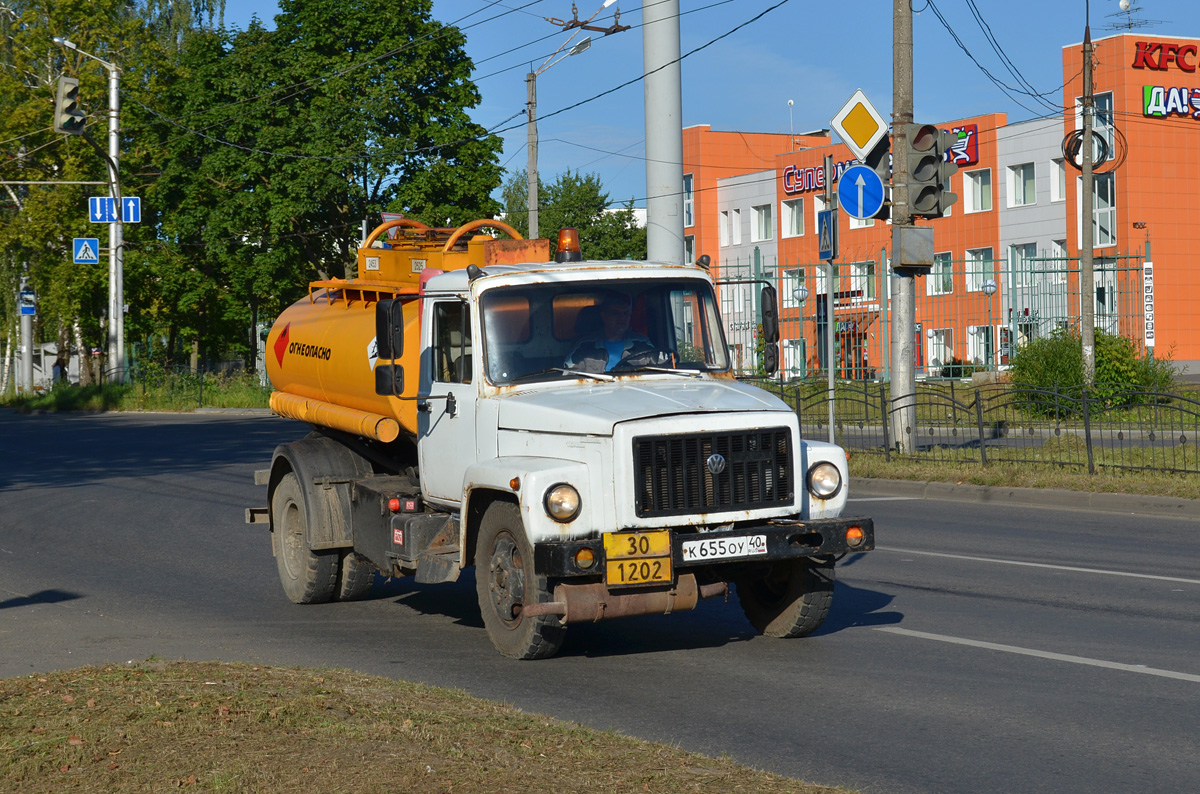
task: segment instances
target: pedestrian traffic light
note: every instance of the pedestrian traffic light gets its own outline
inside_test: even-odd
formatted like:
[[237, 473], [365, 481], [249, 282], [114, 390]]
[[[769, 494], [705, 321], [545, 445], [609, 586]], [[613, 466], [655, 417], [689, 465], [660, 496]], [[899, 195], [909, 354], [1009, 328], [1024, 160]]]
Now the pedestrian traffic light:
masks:
[[86, 120], [86, 114], [79, 109], [78, 95], [79, 91], [79, 83], [78, 79], [63, 76], [58, 79], [54, 110], [54, 131], [59, 133], [75, 135], [82, 134]]
[[943, 216], [945, 210], [957, 201], [958, 195], [946, 190], [947, 181], [958, 169], [957, 165], [947, 160], [947, 154], [957, 139], [957, 134], [939, 130], [935, 125], [909, 125], [908, 148], [909, 183], [908, 187], [911, 215], [935, 218]]

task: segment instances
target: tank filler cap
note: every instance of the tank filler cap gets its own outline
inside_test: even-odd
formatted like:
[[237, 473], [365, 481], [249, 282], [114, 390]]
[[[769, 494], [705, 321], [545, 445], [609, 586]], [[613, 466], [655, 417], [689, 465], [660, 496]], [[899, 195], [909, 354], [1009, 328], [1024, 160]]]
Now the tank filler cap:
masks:
[[555, 263], [583, 261], [583, 256], [581, 250], [578, 231], [574, 228], [567, 227], [560, 230], [556, 246]]

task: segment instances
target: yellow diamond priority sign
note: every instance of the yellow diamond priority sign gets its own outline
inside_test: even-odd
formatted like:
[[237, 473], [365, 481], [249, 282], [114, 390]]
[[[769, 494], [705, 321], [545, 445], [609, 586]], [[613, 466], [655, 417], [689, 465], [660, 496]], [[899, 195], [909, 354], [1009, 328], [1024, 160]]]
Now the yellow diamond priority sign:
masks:
[[865, 161], [867, 155], [888, 134], [888, 125], [868, 100], [860, 88], [831, 120], [832, 127], [860, 161]]

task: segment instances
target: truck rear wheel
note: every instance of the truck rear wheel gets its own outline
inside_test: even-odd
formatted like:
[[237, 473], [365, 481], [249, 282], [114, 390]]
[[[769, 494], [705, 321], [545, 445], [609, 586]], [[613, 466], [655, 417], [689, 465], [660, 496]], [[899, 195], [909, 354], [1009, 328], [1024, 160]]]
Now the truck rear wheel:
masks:
[[760, 575], [741, 578], [735, 582], [737, 594], [745, 615], [756, 630], [767, 636], [785, 638], [805, 636], [815, 631], [824, 621], [831, 605], [835, 578], [833, 559], [802, 558], [774, 563], [763, 569]]
[[339, 557], [337, 551], [315, 553], [308, 548], [307, 541], [308, 518], [300, 484], [294, 473], [289, 472], [279, 481], [272, 498], [272, 542], [280, 578], [285, 593], [292, 602], [298, 604], [324, 603], [330, 600], [334, 594], [337, 581]]
[[553, 615], [524, 617], [520, 614], [523, 604], [551, 601], [550, 588], [546, 577], [535, 574], [533, 549], [526, 536], [517, 505], [507, 502], [497, 502], [489, 506], [481, 521], [475, 557], [477, 594], [485, 628], [495, 648], [504, 656], [521, 660], [544, 658], [555, 655], [564, 640], [566, 628], [558, 617]]
[[367, 596], [373, 586], [376, 569], [374, 565], [353, 551], [340, 551], [335, 595], [335, 599], [339, 601], [347, 601], [360, 600]]

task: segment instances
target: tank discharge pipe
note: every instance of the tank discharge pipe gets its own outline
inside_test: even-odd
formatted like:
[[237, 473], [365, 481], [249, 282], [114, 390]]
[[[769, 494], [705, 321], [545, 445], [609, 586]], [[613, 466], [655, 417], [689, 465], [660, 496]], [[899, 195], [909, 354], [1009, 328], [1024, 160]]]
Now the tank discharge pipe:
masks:
[[270, 396], [270, 408], [281, 416], [363, 436], [389, 444], [398, 438], [400, 431], [399, 423], [393, 418], [275, 390]]

